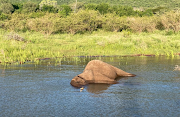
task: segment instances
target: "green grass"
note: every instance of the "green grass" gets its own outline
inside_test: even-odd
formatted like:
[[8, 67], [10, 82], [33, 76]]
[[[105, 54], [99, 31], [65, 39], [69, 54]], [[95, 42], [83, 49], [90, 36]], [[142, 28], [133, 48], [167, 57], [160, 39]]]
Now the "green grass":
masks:
[[159, 31], [152, 33], [131, 33], [126, 31], [120, 32], [105, 32], [101, 30], [91, 33], [71, 35], [72, 34], [57, 34], [51, 35], [47, 37], [40, 33], [33, 32], [18, 33], [19, 36], [23, 37], [25, 41], [19, 41], [12, 39], [8, 39], [6, 35], [12, 34], [3, 30], [0, 30], [0, 62], [14, 62], [19, 61], [23, 62], [27, 60], [35, 60], [41, 58], [53, 58], [60, 57], [83, 56], [92, 56], [96, 55], [100, 56], [123, 55], [146, 54], [163, 55], [170, 56], [174, 56], [175, 53], [180, 53], [180, 33], [175, 34], [167, 35], [167, 32], [163, 31]]

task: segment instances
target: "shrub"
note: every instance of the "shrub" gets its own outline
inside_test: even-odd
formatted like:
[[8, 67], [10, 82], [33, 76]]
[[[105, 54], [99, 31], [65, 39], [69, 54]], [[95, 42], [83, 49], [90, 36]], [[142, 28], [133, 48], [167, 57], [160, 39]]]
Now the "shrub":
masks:
[[0, 0], [0, 5], [5, 3], [9, 3], [9, 0]]
[[57, 14], [52, 14], [46, 13], [46, 15], [42, 17], [33, 19], [28, 19], [27, 22], [26, 26], [29, 30], [43, 33], [45, 35], [49, 35], [53, 33], [58, 32], [56, 31], [60, 29], [57, 29], [58, 24], [57, 26], [57, 24], [60, 18]]
[[83, 6], [85, 7], [84, 8], [88, 10], [97, 10], [97, 5], [95, 4], [87, 4]]
[[53, 13], [57, 13], [58, 11], [58, 9], [52, 6], [47, 5], [43, 5], [43, 8], [42, 6], [41, 11], [46, 12]]
[[21, 3], [17, 4], [13, 4], [14, 9], [16, 13], [21, 13], [21, 12], [23, 8], [23, 4], [19, 4]]
[[28, 3], [23, 4], [23, 8], [22, 11], [23, 13], [27, 13], [36, 12], [38, 8], [38, 5], [36, 3], [30, 2], [26, 2]]
[[76, 13], [80, 10], [78, 9], [82, 9], [84, 7], [84, 3], [80, 2], [77, 2], [77, 4], [75, 3], [70, 4], [71, 9]]
[[63, 20], [65, 21], [61, 23], [62, 27], [64, 27], [62, 31], [64, 32], [68, 32], [69, 33], [74, 34], [78, 32], [93, 31], [97, 29], [99, 25], [102, 25], [102, 20], [101, 16], [97, 11], [89, 10], [82, 10], [77, 13], [74, 13], [69, 16]]
[[25, 25], [26, 25], [27, 16], [24, 14], [13, 14], [11, 17], [11, 19], [9, 21], [5, 22], [5, 24], [4, 28], [12, 31], [25, 31], [26, 29]]
[[38, 11], [40, 12], [33, 12], [29, 14], [28, 15], [29, 18], [39, 18], [47, 14], [44, 12], [42, 12]]
[[161, 16], [160, 19], [159, 23], [163, 25], [160, 27], [163, 27], [167, 30], [173, 30], [174, 32], [178, 32], [180, 29], [180, 13], [178, 12], [173, 13], [175, 12], [170, 12], [168, 13], [167, 13]]
[[67, 5], [61, 5], [59, 9], [59, 13], [64, 16], [65, 16], [69, 15], [72, 11], [71, 7]]
[[117, 32], [128, 29], [129, 25], [128, 27], [128, 23], [126, 19], [128, 18], [124, 17], [120, 17], [112, 14], [106, 14], [104, 18], [102, 28], [105, 30], [109, 31], [113, 31]]
[[96, 8], [101, 14], [105, 14], [108, 13], [109, 5], [105, 3], [102, 3], [96, 6], [98, 7]]
[[56, 8], [57, 4], [57, 1], [53, 0], [42, 0], [40, 4], [39, 3], [40, 9], [45, 5], [50, 6], [52, 6]]
[[2, 13], [1, 12], [0, 19], [1, 21], [8, 20], [10, 19], [10, 15]]
[[155, 30], [156, 30], [156, 23], [157, 25], [156, 17], [137, 17], [135, 18], [128, 18], [129, 26], [130, 29], [135, 32], [151, 32]]
[[150, 9], [146, 9], [148, 10], [138, 12], [138, 16], [142, 16], [140, 17], [147, 16], [153, 16], [153, 11]]
[[13, 8], [12, 4], [8, 3], [5, 3], [0, 6], [0, 11], [2, 11], [2, 13], [9, 14], [11, 14], [14, 10], [14, 6]]

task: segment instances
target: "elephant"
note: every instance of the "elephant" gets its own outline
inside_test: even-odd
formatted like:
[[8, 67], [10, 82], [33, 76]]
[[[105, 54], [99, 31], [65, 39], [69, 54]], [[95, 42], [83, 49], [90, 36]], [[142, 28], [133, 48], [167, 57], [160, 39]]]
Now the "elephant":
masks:
[[98, 83], [111, 84], [115, 84], [118, 82], [115, 80], [117, 77], [124, 76], [132, 77], [136, 76], [136, 75], [126, 72], [118, 68], [104, 62], [99, 60], [91, 60], [86, 66], [83, 72], [83, 73], [80, 74], [76, 76], [71, 80], [70, 84], [75, 87], [81, 87], [88, 84], [93, 83]]

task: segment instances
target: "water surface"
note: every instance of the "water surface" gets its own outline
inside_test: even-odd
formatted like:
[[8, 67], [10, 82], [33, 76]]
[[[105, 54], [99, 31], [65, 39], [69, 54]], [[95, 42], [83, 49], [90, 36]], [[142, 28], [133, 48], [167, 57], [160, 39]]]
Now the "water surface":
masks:
[[[89, 117], [96, 116], [102, 116], [143, 117], [150, 117], [154, 116], [163, 117], [176, 117], [180, 116], [180, 71], [173, 71], [175, 64], [180, 65], [180, 57], [171, 58], [163, 57], [94, 57], [88, 58], [82, 57], [77, 59], [51, 60], [45, 60], [38, 63], [28, 63], [21, 65], [12, 65], [4, 66], [0, 65], [0, 117], [30, 117], [34, 116], [49, 117], [53, 116], [66, 117], [85, 116]], [[95, 59], [99, 59], [126, 71], [138, 75], [135, 77], [122, 77], [118, 78], [118, 84], [109, 85], [101, 84], [92, 84], [85, 86], [85, 89], [80, 93], [80, 89], [72, 87], [70, 84], [71, 79], [76, 75], [81, 73], [89, 61]]]

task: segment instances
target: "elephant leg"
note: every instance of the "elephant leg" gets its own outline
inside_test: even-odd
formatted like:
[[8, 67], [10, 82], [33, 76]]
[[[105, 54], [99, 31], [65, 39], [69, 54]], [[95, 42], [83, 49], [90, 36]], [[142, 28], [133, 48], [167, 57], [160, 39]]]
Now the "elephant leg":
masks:
[[126, 72], [120, 69], [113, 66], [111, 66], [115, 69], [117, 76], [132, 76], [130, 77], [135, 76], [136, 76], [136, 75]]

